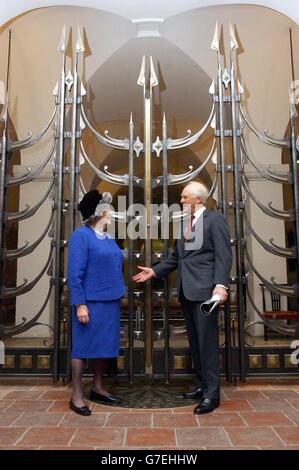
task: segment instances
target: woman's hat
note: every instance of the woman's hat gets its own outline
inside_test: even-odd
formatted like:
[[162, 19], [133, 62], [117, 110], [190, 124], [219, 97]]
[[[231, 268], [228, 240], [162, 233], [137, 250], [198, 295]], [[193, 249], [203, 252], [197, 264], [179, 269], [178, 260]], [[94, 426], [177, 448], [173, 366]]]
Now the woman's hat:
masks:
[[101, 200], [102, 196], [97, 189], [95, 189], [86, 193], [78, 205], [78, 208], [82, 216], [83, 220], [87, 220], [88, 219], [93, 215], [94, 215], [96, 208]]

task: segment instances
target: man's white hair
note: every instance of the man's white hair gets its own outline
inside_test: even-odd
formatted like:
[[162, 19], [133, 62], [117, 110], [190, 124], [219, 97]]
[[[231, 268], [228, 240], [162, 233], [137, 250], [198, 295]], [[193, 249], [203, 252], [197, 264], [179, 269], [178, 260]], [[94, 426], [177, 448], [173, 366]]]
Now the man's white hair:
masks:
[[190, 190], [191, 194], [195, 197], [199, 197], [201, 198], [203, 203], [205, 204], [207, 201], [209, 196], [209, 192], [208, 189], [203, 183], [192, 181], [186, 185], [186, 189], [188, 187]]

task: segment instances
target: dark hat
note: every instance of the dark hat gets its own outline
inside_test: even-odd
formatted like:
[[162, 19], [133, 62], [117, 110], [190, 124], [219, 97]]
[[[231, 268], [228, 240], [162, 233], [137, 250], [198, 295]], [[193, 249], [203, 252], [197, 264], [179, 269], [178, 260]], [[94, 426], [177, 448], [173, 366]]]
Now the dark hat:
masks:
[[78, 205], [78, 208], [82, 216], [83, 220], [85, 220], [94, 215], [95, 211], [96, 208], [100, 201], [102, 196], [97, 189], [95, 189], [86, 193]]

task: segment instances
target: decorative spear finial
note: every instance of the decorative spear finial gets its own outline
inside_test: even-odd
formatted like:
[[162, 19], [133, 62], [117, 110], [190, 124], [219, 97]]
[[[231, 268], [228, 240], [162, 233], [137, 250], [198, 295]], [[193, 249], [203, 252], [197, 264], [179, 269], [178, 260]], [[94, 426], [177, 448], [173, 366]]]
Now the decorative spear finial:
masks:
[[76, 53], [79, 54], [85, 51], [85, 49], [81, 34], [79, 25], [78, 24], [77, 31], [77, 38], [76, 45], [75, 50], [76, 48]]
[[209, 89], [209, 94], [214, 95], [215, 95], [216, 92], [215, 81], [213, 80], [211, 85]]
[[218, 20], [216, 23], [214, 35], [213, 40], [211, 45], [211, 49], [217, 51], [215, 52], [219, 52], [219, 45], [220, 41], [219, 34], [219, 27]]
[[85, 88], [81, 80], [80, 89], [81, 87], [80, 91], [81, 97], [85, 96], [87, 93]]
[[3, 105], [5, 104], [5, 86], [3, 81], [0, 81], [0, 104]]
[[144, 87], [144, 91], [145, 89], [145, 56], [143, 56], [140, 72], [137, 82], [137, 84]]
[[67, 45], [66, 30], [66, 25], [64, 25], [62, 31], [62, 33], [59, 45], [57, 50], [59, 51], [57, 52], [65, 53]]
[[230, 22], [230, 46], [231, 50], [237, 50], [239, 47], [238, 40], [237, 42], [235, 31], [235, 27]]
[[238, 79], [238, 92], [241, 96], [244, 92], [244, 88], [240, 81]]
[[158, 85], [159, 83], [156, 74], [153, 62], [152, 56], [150, 56], [150, 89], [151, 91], [153, 87]]

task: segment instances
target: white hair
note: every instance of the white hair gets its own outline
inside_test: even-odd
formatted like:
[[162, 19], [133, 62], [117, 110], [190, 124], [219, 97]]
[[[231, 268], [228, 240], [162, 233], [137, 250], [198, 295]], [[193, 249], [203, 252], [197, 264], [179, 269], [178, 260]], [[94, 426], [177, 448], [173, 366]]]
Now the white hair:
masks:
[[209, 193], [208, 189], [203, 183], [192, 181], [186, 185], [186, 189], [188, 186], [190, 189], [191, 194], [195, 197], [199, 197], [201, 198], [203, 203], [206, 203], [208, 199], [209, 195]]

